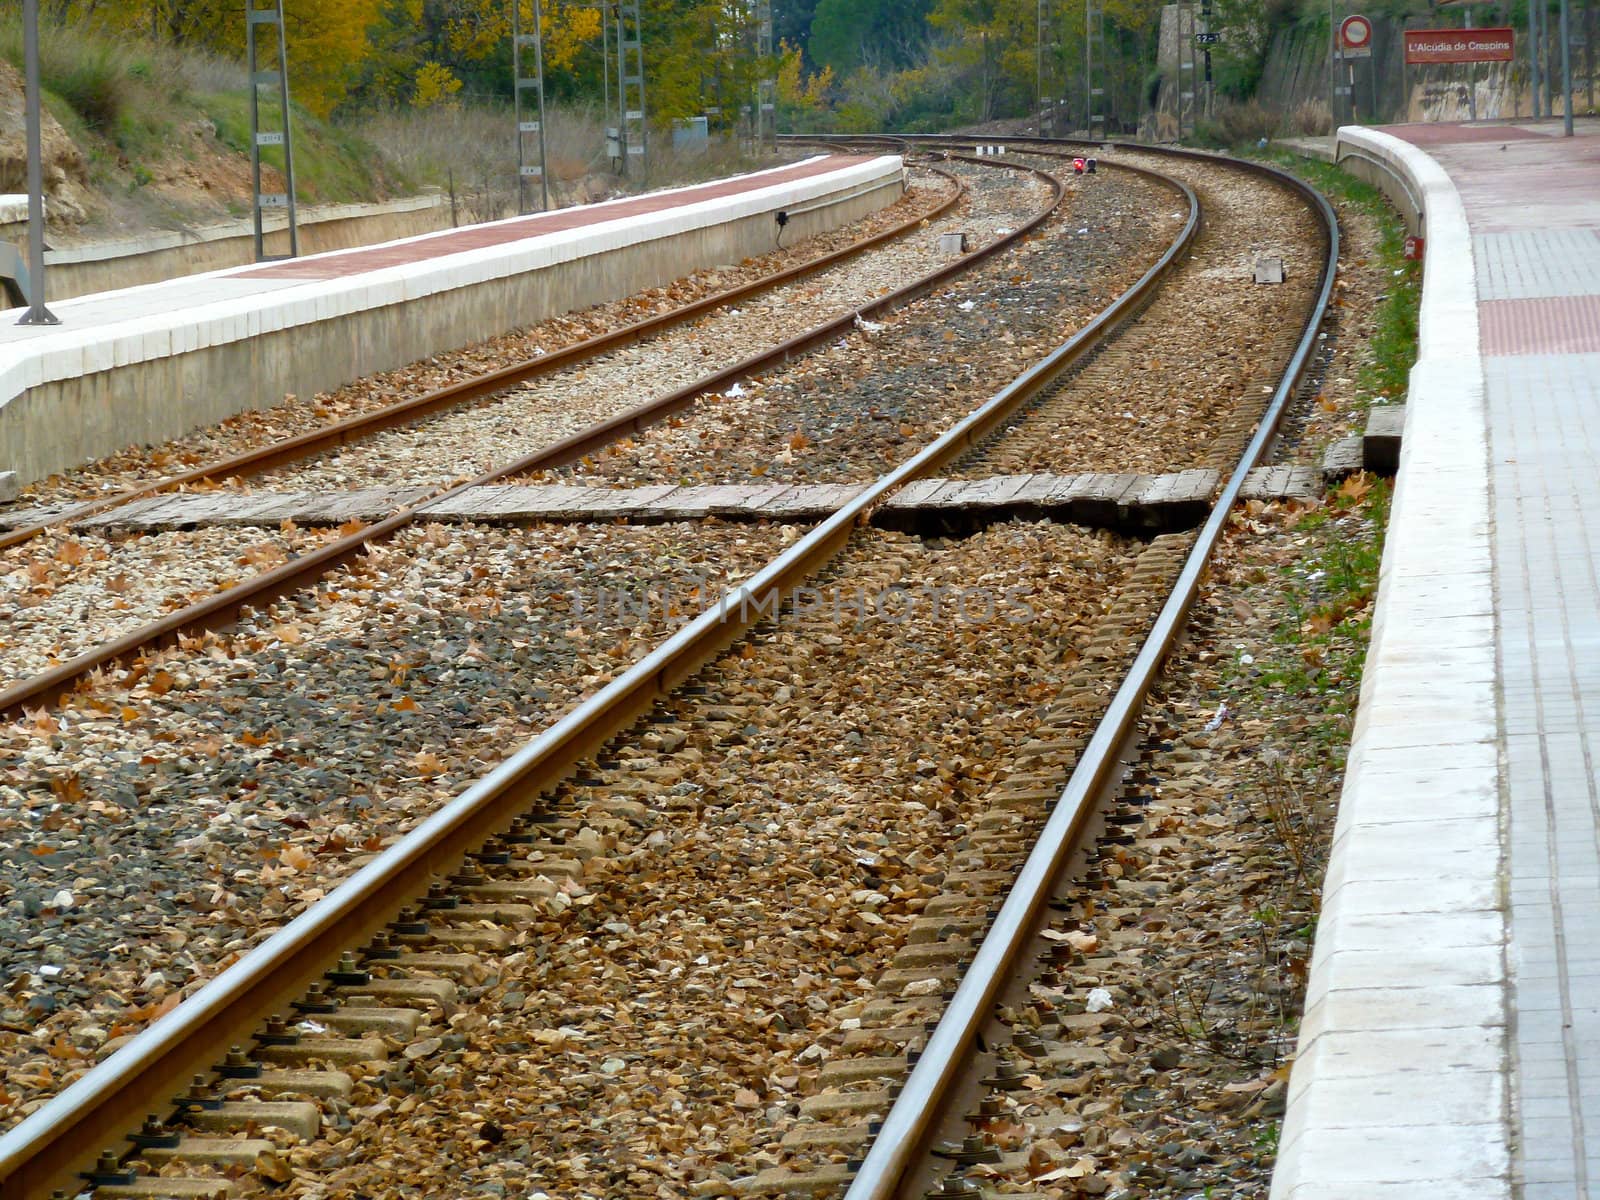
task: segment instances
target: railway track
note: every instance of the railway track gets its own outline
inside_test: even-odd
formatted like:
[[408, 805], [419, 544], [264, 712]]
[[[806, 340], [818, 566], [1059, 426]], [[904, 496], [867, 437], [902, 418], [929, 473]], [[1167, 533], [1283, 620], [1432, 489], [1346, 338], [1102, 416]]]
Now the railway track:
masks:
[[[341, 1086], [327, 1069], [316, 1077], [252, 1084], [247, 1074], [234, 1077], [241, 1095], [270, 1086], [274, 1095], [333, 1095], [327, 1110], [343, 1117], [339, 1089], [374, 1097], [371, 1105], [403, 1084], [387, 1084], [388, 1093], [371, 1091], [404, 1067], [371, 1068], [383, 1047], [358, 1036], [336, 1046], [323, 1036], [336, 1018], [337, 1029], [379, 1028], [402, 1042], [416, 1034], [418, 1021], [438, 1031], [410, 1045], [438, 1044], [403, 1063], [420, 1061], [457, 1037], [471, 1046], [486, 1027], [468, 1020], [458, 1032], [438, 1004], [455, 1004], [466, 994], [474, 1003], [484, 997], [480, 950], [529, 955], [518, 942], [549, 927], [579, 929], [596, 946], [625, 937], [590, 909], [612, 903], [597, 886], [615, 871], [643, 860], [649, 867], [682, 840], [690, 849], [702, 817], [713, 811], [735, 809], [739, 828], [757, 822], [772, 792], [750, 805], [707, 800], [707, 780], [682, 791], [683, 773], [670, 756], [687, 743], [704, 758], [711, 749], [758, 745], [773, 706], [793, 702], [780, 691], [800, 687], [800, 669], [812, 654], [804, 637], [782, 627], [757, 634], [746, 651], [720, 660], [713, 676], [693, 684], [672, 704], [675, 716], [658, 706], [700, 664], [712, 660], [745, 626], [757, 626], [770, 592], [790, 589], [843, 549], [841, 562], [830, 582], [845, 605], [858, 604], [864, 579], [876, 597], [894, 590], [902, 579], [912, 586], [950, 587], [1008, 554], [1035, 563], [1042, 555], [1069, 565], [1031, 574], [1020, 564], [996, 581], [1025, 599], [1059, 585], [1053, 575], [1071, 575], [1074, 581], [1051, 599], [1066, 608], [1111, 579], [1127, 576], [1127, 592], [1134, 600], [1098, 623], [1060, 620], [1045, 640], [1052, 652], [1068, 647], [1081, 664], [1125, 656], [1142, 634], [1140, 615], [1158, 604], [1162, 584], [1173, 575], [1192, 576], [1199, 569], [1192, 560], [1185, 567], [1182, 538], [1164, 539], [1137, 553], [1106, 540], [1047, 529], [1024, 535], [998, 533], [970, 551], [950, 547], [948, 563], [932, 564], [926, 551], [899, 536], [855, 532], [857, 520], [900, 484], [957, 460], [1005, 424], [1011, 416], [1043, 384], [1073, 366], [1093, 343], [1097, 327], [1078, 338], [897, 469], [882, 478], [726, 597], [722, 605], [689, 624], [407, 837], [382, 853], [344, 886], [60, 1096], [0, 1145], [7, 1194], [29, 1194], [78, 1164], [92, 1143], [113, 1138], [125, 1126], [127, 1113], [153, 1105], [160, 1109], [191, 1072], [222, 1057], [226, 1043], [271, 1011], [288, 1012], [296, 999], [305, 1004], [304, 981], [337, 959], [340, 951], [364, 944], [409, 900], [422, 895], [424, 882], [458, 864], [464, 853], [477, 865], [456, 871], [451, 884], [425, 901], [431, 916], [405, 917], [387, 932], [388, 940], [368, 947], [367, 959], [338, 969], [333, 980], [341, 994], [354, 1000], [339, 1013], [327, 1013], [321, 1000], [303, 1010], [297, 1043], [290, 1031], [268, 1032], [265, 1058], [274, 1063], [318, 1067], [357, 1061]], [[848, 854], [836, 861], [816, 860], [823, 869], [855, 874], [864, 885], [858, 892], [882, 888], [886, 909], [891, 900], [931, 899], [889, 880], [909, 873], [897, 853], [884, 853], [905, 801], [889, 798], [865, 831], [850, 830]], [[986, 797], [984, 771], [912, 759], [909, 775], [927, 785], [916, 804], [942, 821], [978, 819], [962, 808]], [[239, 1173], [296, 1174], [295, 1153], [284, 1138], [236, 1138], [234, 1148], [207, 1147]], [[1053, 675], [1063, 728], [1092, 708], [1098, 670], [1078, 680], [1068, 669]], [[596, 1182], [574, 1179], [575, 1194], [631, 1194], [634, 1172], [653, 1178], [655, 1169], [633, 1164]], [[257, 1112], [257, 1124], [311, 1122], [324, 1111], [300, 1098]], [[626, 1058], [602, 1057], [569, 1108], [593, 1101], [593, 1088], [632, 1071]], [[540, 826], [518, 825], [510, 841], [483, 844], [512, 814], [547, 795]], [[1026, 686], [1016, 684], [1050, 659], [1026, 656], [1003, 666], [1023, 708], [1028, 705]], [[972, 725], [965, 761], [995, 747], [986, 745], [982, 712], [957, 712], [949, 718]], [[486, 1114], [476, 1127], [479, 1141], [499, 1145], [511, 1119], [506, 1113]], [[808, 997], [789, 1017], [779, 1014], [783, 1034], [804, 1026], [805, 1013], [828, 1007], [823, 995]], [[973, 626], [966, 666], [991, 657], [979, 633], [992, 633], [999, 615]], [[815, 1069], [791, 1039], [767, 1048], [795, 1061], [795, 1082]], [[557, 1036], [539, 1046], [583, 1045], [592, 1034], [562, 1034], [558, 1012], [540, 1030]], [[1059, 737], [1051, 763], [1033, 754], [1040, 774], [1075, 756], [1071, 736]], [[609, 742], [633, 720], [654, 712], [652, 727], [641, 737]], [[684, 1077], [676, 1103], [706, 1109], [707, 1099]], [[1097, 325], [1112, 326], [1146, 299], [1142, 291]], [[918, 628], [940, 660], [939, 639], [950, 631], [936, 623]], [[749, 693], [792, 678], [766, 703], [752, 702]], [[1003, 806], [1015, 818], [1041, 806], [1042, 797]], [[1009, 846], [1020, 842], [1022, 829], [1006, 827], [991, 841]], [[574, 762], [587, 763], [561, 792], [554, 785]], [[772, 832], [753, 828], [736, 843], [748, 858], [751, 835], [758, 841]], [[854, 702], [848, 693], [830, 698], [843, 719]], [[972, 929], [984, 917], [956, 913], [950, 920]], [[733, 1089], [734, 1108], [748, 1108], [740, 1091], [762, 1098], [755, 1088]], [[742, 1002], [763, 986], [759, 980], [734, 989]], [[792, 793], [813, 787], [815, 779], [782, 781]], [[501, 984], [487, 985], [504, 1013], [507, 991]], [[392, 1002], [417, 1003], [425, 1014], [406, 1016]], [[877, 924], [856, 930], [861, 955]], [[1159, 659], [1164, 642], [1135, 656], [1141, 662]], [[919, 732], [915, 725], [887, 732], [903, 740]], [[1258, 454], [1271, 422], [1264, 422], [1252, 448]], [[743, 662], [755, 663], [750, 678], [736, 680]], [[754, 859], [777, 852], [773, 844], [758, 845]], [[728, 935], [727, 915], [707, 924]], [[669, 819], [674, 811], [688, 813], [675, 832]], [[820, 634], [826, 646], [841, 640], [833, 634]], [[132, 1100], [121, 1088], [131, 1084], [140, 1098]], [[389, 942], [406, 947], [398, 961]], [[714, 853], [726, 854], [731, 844], [723, 840]], [[1023, 536], [1021, 551], [1006, 538]], [[293, 945], [296, 958], [277, 957]], [[936, 997], [941, 988], [912, 994]], [[710, 873], [718, 859], [699, 864]], [[1239, 487], [1240, 471], [1225, 496]]]
[[[1238, 458], [1297, 339], [1299, 316], [1314, 298], [1320, 266], [1312, 250], [1317, 228], [1299, 200], [1286, 193], [1256, 188], [1221, 166], [1194, 162], [1187, 182], [1215, 199], [1190, 255], [1144, 311], [1016, 413], [1006, 427], [991, 434], [971, 470], [957, 462], [950, 470], [956, 477], [1022, 476], [1061, 468], [1106, 473], [1224, 470]], [[688, 481], [722, 482], [752, 471], [775, 483], [845, 483], [872, 477], [875, 443], [829, 423], [816, 394], [842, 397], [869, 390], [884, 376], [895, 380], [880, 420], [890, 432], [911, 410], [938, 411], [946, 378], [965, 367], [972, 344], [1003, 338], [1015, 344], [1019, 358], [1043, 348], [1046, 330], [1031, 338], [1026, 314], [1035, 291], [1061, 286], [1053, 277], [1028, 279], [1025, 272], [965, 313], [929, 313], [920, 327], [905, 317], [896, 322], [894, 342], [876, 351], [871, 380], [859, 380], [852, 358], [840, 355], [784, 388], [770, 386], [740, 405], [722, 405], [678, 426], [653, 429], [616, 453], [538, 476], [570, 484], [639, 487], [671, 474]], [[1283, 285], [1239, 288], [1259, 257], [1282, 262], [1287, 274]], [[1078, 254], [1093, 254], [1102, 232], [1073, 225], [1064, 231]], [[929, 347], [952, 347], [955, 363], [930, 373], [923, 364]], [[793, 431], [804, 446], [774, 459], [771, 450]], [[974, 388], [1000, 385], [985, 378], [972, 381]]]
[[[1049, 1133], [1066, 1129], [1065, 1145], [1076, 1141], [1078, 1111], [1036, 1097], [1082, 1094], [1086, 1079], [1110, 1059], [1079, 1040], [1113, 1002], [1094, 960], [1107, 954], [1091, 931], [1102, 905], [1124, 903], [1117, 884], [1139, 862], [1119, 849], [1136, 841], [1131, 829], [1159, 847], [1166, 818], [1152, 805], [1155, 780], [1139, 760], [1149, 756], [1139, 710], [1180, 630], [1249, 468], [1260, 460], [1317, 349], [1317, 331], [1333, 289], [1339, 246], [1336, 221], [1325, 200], [1300, 188], [1328, 232], [1315, 303], [1265, 412], [1251, 424], [1249, 407], [1218, 437], [1214, 455], [1245, 444], [1210, 518], [1189, 547], [1152, 548], [1146, 580], [1132, 587], [1132, 618], [1108, 643], [1131, 660], [1110, 702], [1059, 704], [1015, 763], [1018, 775], [995, 791], [993, 807], [979, 823], [986, 844], [1014, 863], [1019, 845], [1030, 847], [1020, 866], [984, 876], [993, 852], [972, 856], [960, 882], [923, 908], [939, 914], [923, 926], [935, 953], [909, 953], [905, 996], [924, 978], [940, 1000], [925, 1027], [916, 1025], [916, 1003], [885, 1006], [813, 1104], [814, 1127], [790, 1135], [791, 1160], [762, 1176], [751, 1190], [800, 1195], [832, 1186], [852, 1200], [919, 1194], [982, 1195], [966, 1171], [978, 1167], [992, 1180], [1091, 1180], [1104, 1187], [1095, 1156], [1065, 1153]], [[1022, 430], [1012, 430], [990, 447], [1004, 462], [1038, 453]], [[888, 1049], [887, 1057], [862, 1057], [867, 1051]], [[1084, 1148], [1105, 1153], [1104, 1141]], [[1085, 678], [1079, 697], [1094, 686]]]
[[704, 315], [827, 270], [907, 234], [959, 206], [967, 191], [963, 183], [949, 172], [934, 170], [949, 186], [948, 195], [903, 219], [842, 246], [741, 284], [711, 290], [693, 300], [592, 335], [490, 369], [471, 372], [467, 377], [289, 437], [280, 437], [174, 474], [125, 484], [102, 483], [112, 494], [77, 500], [65, 497], [50, 506], [52, 519], [27, 521], [0, 533], [0, 551], [24, 543], [67, 520], [85, 517], [152, 495], [182, 490], [196, 485], [251, 478], [322, 454], [394, 427], [410, 425], [434, 413], [490, 397], [560, 369], [636, 343]]
[[[258, 607], [301, 588], [325, 572], [347, 565], [368, 548], [413, 523], [429, 501], [442, 502], [461, 490], [584, 457], [684, 408], [698, 397], [732, 385], [891, 310], [965, 272], [1025, 237], [1060, 199], [1060, 185], [1050, 183], [1050, 202], [967, 256], [944, 263], [888, 293], [712, 373], [688, 372], [686, 382], [637, 405], [620, 407], [603, 392], [613, 411], [572, 432], [538, 436], [531, 451], [418, 491], [389, 516], [335, 537], [315, 531], [291, 538], [237, 539], [241, 566], [254, 554], [269, 568], [218, 590], [199, 588], [186, 603], [158, 620], [131, 627], [99, 615], [98, 620], [122, 629], [99, 644], [57, 654], [56, 664], [0, 690], [0, 713], [16, 715], [25, 708], [50, 704], [87, 676], [197, 632], [232, 622], [244, 607]], [[283, 473], [286, 463], [316, 455], [446, 407], [455, 407], [546, 371], [552, 359], [559, 366], [591, 361], [685, 316], [670, 314], [537, 358], [291, 440], [284, 446], [267, 446], [158, 484], [131, 489], [105, 505], [124, 504], [152, 490], [254, 472]], [[86, 566], [115, 593], [140, 572], [138, 560], [108, 552]], [[728, 302], [724, 295], [688, 307], [687, 316]], [[802, 264], [779, 280], [812, 275], [819, 265]], [[34, 522], [16, 535], [32, 537], [44, 526]], [[920, 217], [890, 231], [899, 234], [922, 223]], [[60, 552], [82, 559], [84, 548], [68, 546]], [[50, 570], [48, 558], [28, 570]], [[884, 239], [880, 234], [862, 244], [869, 247]], [[818, 261], [824, 266], [840, 257], [833, 255]], [[756, 290], [754, 286], [737, 290], [740, 296]]]

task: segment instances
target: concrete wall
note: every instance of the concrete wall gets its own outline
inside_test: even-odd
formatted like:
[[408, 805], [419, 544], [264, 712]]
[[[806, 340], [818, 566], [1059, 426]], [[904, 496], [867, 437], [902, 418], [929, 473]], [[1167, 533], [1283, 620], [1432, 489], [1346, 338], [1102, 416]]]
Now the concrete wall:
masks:
[[[253, 227], [246, 221], [210, 229], [163, 232], [121, 242], [52, 250], [46, 253], [47, 301], [53, 301], [253, 263], [254, 257]], [[301, 254], [313, 254], [395, 240], [451, 227], [449, 199], [431, 195], [382, 204], [330, 206], [323, 211], [302, 211], [298, 229]], [[289, 248], [288, 232], [282, 217], [273, 217], [280, 228], [267, 230], [265, 242], [268, 255], [287, 255]]]
[[[14, 470], [25, 483], [133, 445], [160, 442], [247, 409], [274, 406], [287, 394], [308, 395], [570, 311], [663, 284], [694, 270], [769, 252], [775, 244], [777, 208], [797, 207], [785, 234], [786, 244], [852, 222], [897, 200], [903, 191], [903, 173], [879, 168], [866, 187], [860, 177], [819, 190], [792, 189], [763, 201], [758, 211], [664, 236], [635, 241], [542, 267], [292, 325], [132, 361], [34, 384], [0, 407], [0, 470]], [[116, 357], [133, 357], [125, 348]]]
[[1426, 214], [1422, 198], [1406, 173], [1399, 169], [1391, 158], [1375, 154], [1367, 144], [1361, 140], [1336, 137], [1328, 157], [1348, 173], [1372, 185], [1382, 192], [1404, 220], [1408, 233], [1425, 236]]
[[[1515, 63], [1406, 68], [1404, 62], [1403, 29], [1456, 26], [1461, 20], [1448, 8], [1428, 17], [1397, 18], [1388, 14], [1368, 12], [1373, 24], [1373, 57], [1340, 66], [1337, 84], [1347, 85], [1350, 65], [1354, 66], [1354, 109], [1349, 96], [1337, 96], [1336, 122], [1373, 124], [1409, 121], [1466, 121], [1471, 111], [1470, 86], [1479, 120], [1530, 117], [1533, 105], [1525, 25], [1517, 25]], [[1306, 101], [1326, 108], [1329, 99], [1328, 30], [1325, 22], [1293, 25], [1277, 32], [1272, 39], [1256, 97], [1268, 110], [1289, 115]], [[1594, 108], [1600, 73], [1594, 43], [1600, 32], [1600, 8], [1574, 8], [1572, 67], [1577, 112]], [[1555, 38], [1552, 34], [1550, 62], [1558, 61]]]

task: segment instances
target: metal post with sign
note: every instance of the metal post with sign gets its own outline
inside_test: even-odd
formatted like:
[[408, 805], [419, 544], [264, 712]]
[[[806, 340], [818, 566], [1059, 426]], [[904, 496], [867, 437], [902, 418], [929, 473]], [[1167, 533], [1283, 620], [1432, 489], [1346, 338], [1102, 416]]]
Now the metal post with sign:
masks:
[[767, 149], [776, 150], [776, 81], [772, 73], [774, 58], [774, 30], [771, 0], [757, 0], [755, 11], [757, 41], [758, 77], [756, 95], [756, 137], [758, 152]]
[[[1207, 29], [1195, 35], [1194, 42], [1203, 49], [1204, 59], [1204, 115], [1209, 119], [1213, 114], [1213, 77], [1212, 48], [1221, 41], [1221, 34]], [[1209, 2], [1202, 9], [1202, 19], [1208, 27], [1211, 15]]]
[[[260, 7], [258, 0], [247, 0], [246, 17], [247, 66], [250, 83], [251, 157], [254, 199], [254, 248], [256, 261], [271, 261], [285, 256], [267, 256], [264, 247], [264, 211], [270, 209], [287, 211], [290, 258], [298, 256], [297, 206], [292, 144], [292, 127], [284, 19], [282, 0], [272, 0], [269, 7]], [[283, 148], [285, 191], [281, 193], [263, 193], [261, 148], [279, 145]], [[260, 88], [275, 86], [281, 115], [279, 130], [262, 130]], [[276, 27], [277, 69], [261, 69], [257, 31], [266, 24]]]
[[45, 220], [42, 179], [41, 76], [38, 24], [38, 0], [24, 0], [24, 37], [26, 108], [27, 178], [29, 205], [29, 261], [27, 287], [28, 310], [20, 320], [19, 325], [55, 325], [61, 322], [45, 306], [44, 224]]
[[1369, 18], [1354, 14], [1345, 18], [1339, 28], [1339, 42], [1342, 57], [1347, 64], [1347, 76], [1346, 85], [1349, 91], [1351, 121], [1357, 120], [1355, 98], [1355, 59], [1370, 59], [1372, 52], [1372, 38], [1373, 28]]

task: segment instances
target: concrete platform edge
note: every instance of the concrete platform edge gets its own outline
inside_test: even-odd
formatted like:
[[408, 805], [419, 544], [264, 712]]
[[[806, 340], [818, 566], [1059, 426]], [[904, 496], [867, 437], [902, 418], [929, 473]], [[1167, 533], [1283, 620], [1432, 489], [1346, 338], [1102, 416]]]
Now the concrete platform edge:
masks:
[[1427, 233], [1418, 361], [1411, 375], [1402, 453], [1359, 708], [1314, 948], [1310, 983], [1271, 1193], [1273, 1200], [1340, 1195], [1414, 1194], [1510, 1197], [1512, 1189], [1506, 1070], [1508, 1034], [1488, 436], [1472, 243], [1461, 198], [1444, 170], [1427, 154], [1381, 131], [1346, 126], [1337, 141], [1383, 161], [1409, 182], [1423, 202]]
[[[904, 175], [900, 158], [885, 156], [815, 176], [762, 186], [764, 171], [745, 176], [757, 185], [744, 192], [649, 213], [609, 217], [605, 202], [596, 206], [594, 225], [532, 236], [517, 242], [331, 279], [235, 279], [233, 269], [83, 298], [55, 307], [65, 326], [13, 338], [0, 348], [0, 470], [13, 470], [24, 483], [134, 445], [164, 440], [247, 409], [279, 404], [286, 393], [312, 394], [519, 326], [667, 282], [690, 271], [768, 251], [775, 236], [771, 213], [803, 203], [807, 208], [788, 228], [791, 241], [836, 228], [898, 199]], [[71, 321], [73, 304], [116, 305], [135, 315], [93, 327]], [[162, 310], [162, 290], [174, 288], [180, 297]]]

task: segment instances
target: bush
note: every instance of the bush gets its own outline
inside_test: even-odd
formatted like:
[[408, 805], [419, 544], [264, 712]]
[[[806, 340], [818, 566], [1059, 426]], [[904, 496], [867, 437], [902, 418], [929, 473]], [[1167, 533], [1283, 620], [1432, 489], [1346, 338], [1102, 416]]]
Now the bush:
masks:
[[1223, 101], [1216, 105], [1213, 117], [1196, 122], [1195, 140], [1203, 144], [1221, 148], [1239, 148], [1252, 146], [1264, 139], [1270, 140], [1279, 133], [1279, 119], [1257, 102], [1234, 103]]
[[[109, 132], [132, 103], [132, 89], [140, 85], [130, 73], [131, 57], [113, 40], [94, 37], [74, 37], [45, 22], [40, 23], [40, 68], [43, 87], [69, 105], [87, 128]], [[20, 72], [24, 69], [24, 42], [20, 17], [9, 17], [0, 24], [0, 56], [10, 61]]]
[[41, 69], [44, 85], [68, 103], [91, 129], [104, 132], [113, 129], [122, 115], [133, 103], [132, 89], [137, 85], [126, 56], [107, 43], [65, 41], [59, 37], [50, 37], [41, 48]]
[[1308, 99], [1299, 103], [1289, 115], [1286, 121], [1287, 131], [1298, 136], [1324, 136], [1332, 132], [1332, 120], [1326, 101]]

